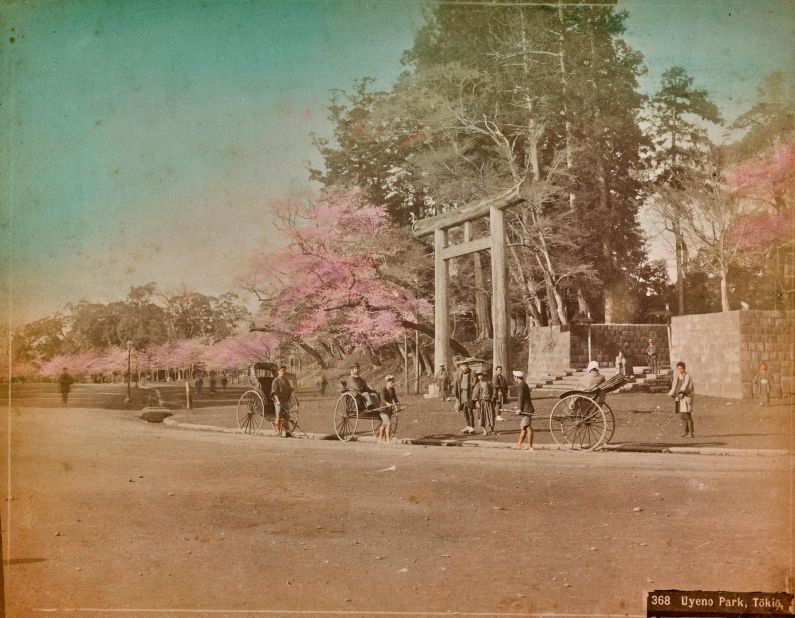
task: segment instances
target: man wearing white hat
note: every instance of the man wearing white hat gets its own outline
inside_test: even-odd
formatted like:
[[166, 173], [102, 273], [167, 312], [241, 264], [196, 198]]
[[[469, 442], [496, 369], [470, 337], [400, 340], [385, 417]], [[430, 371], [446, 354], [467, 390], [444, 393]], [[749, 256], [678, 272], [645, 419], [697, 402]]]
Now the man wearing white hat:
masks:
[[531, 423], [532, 417], [535, 411], [532, 402], [530, 389], [525, 380], [524, 372], [515, 370], [511, 373], [513, 373], [514, 380], [517, 385], [518, 399], [516, 413], [521, 416], [520, 433], [519, 437], [514, 449], [520, 449], [526, 435], [528, 439], [528, 445], [527, 450], [533, 451], [533, 438], [534, 436]]

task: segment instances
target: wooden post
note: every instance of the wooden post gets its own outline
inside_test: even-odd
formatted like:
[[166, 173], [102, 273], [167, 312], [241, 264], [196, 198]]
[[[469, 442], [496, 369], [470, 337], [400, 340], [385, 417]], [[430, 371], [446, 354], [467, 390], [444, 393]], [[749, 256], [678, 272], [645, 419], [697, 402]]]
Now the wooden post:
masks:
[[416, 394], [420, 395], [420, 359], [419, 336], [419, 331], [415, 331], [415, 365], [416, 389]]
[[[443, 252], [447, 245], [448, 239], [448, 233], [446, 229], [434, 229], [434, 250], [435, 284], [434, 309], [434, 325], [435, 329], [434, 346], [434, 372], [439, 365], [445, 364], [449, 367], [451, 357], [449, 343], [449, 302], [448, 298], [449, 268], [448, 262], [444, 259]], [[418, 368], [417, 381], [417, 391], [419, 394], [419, 370]]]
[[408, 365], [408, 356], [409, 352], [408, 347], [408, 342], [407, 331], [408, 330], [404, 329], [404, 377], [406, 389], [406, 395], [410, 394], [409, 384]]
[[493, 364], [502, 366], [504, 375], [510, 375], [511, 368], [510, 361], [509, 316], [506, 274], [506, 264], [505, 257], [506, 249], [504, 212], [495, 206], [491, 206], [489, 211], [490, 221], [492, 288], [493, 352]]
[[587, 329], [587, 335], [588, 355], [588, 359], [589, 363], [591, 362], [592, 358], [592, 342], [591, 329], [591, 325], [589, 322]]

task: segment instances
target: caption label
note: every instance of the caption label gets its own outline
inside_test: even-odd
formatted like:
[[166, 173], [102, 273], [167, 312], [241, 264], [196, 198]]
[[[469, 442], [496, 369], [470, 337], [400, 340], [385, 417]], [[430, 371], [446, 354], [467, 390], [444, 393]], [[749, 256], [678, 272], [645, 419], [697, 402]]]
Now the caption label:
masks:
[[736, 615], [749, 617], [754, 616], [791, 616], [795, 615], [790, 613], [794, 595], [787, 593], [706, 591], [656, 590], [648, 593], [646, 601], [647, 618], [729, 616]]

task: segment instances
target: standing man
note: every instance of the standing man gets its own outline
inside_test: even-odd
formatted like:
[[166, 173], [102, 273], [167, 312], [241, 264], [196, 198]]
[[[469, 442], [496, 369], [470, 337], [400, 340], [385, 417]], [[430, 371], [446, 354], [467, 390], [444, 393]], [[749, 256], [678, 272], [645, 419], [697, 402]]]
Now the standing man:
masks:
[[647, 347], [645, 351], [647, 357], [647, 361], [650, 368], [650, 373], [657, 373], [657, 352], [656, 345], [653, 340], [649, 338]]
[[443, 401], [447, 401], [448, 397], [450, 382], [450, 377], [445, 365], [441, 364], [435, 376], [435, 380], [439, 393], [440, 397]]
[[624, 341], [621, 351], [623, 352], [624, 360], [625, 375], [634, 380], [634, 362], [635, 360], [632, 354], [630, 343], [628, 341]]
[[62, 399], [62, 405], [67, 406], [68, 398], [71, 387], [75, 380], [68, 372], [66, 367], [63, 367], [61, 375], [59, 377], [59, 387]]
[[674, 412], [680, 415], [684, 434], [680, 437], [687, 437], [694, 438], [694, 427], [692, 417], [693, 406], [694, 384], [691, 376], [686, 370], [686, 364], [680, 360], [676, 365], [676, 372], [673, 377], [671, 390], [667, 394], [675, 400]]
[[503, 421], [505, 420], [500, 413], [505, 403], [508, 399], [508, 395], [509, 389], [507, 379], [503, 374], [503, 370], [502, 366], [496, 366], [493, 380], [493, 384], [496, 406], [496, 421]]
[[535, 411], [531, 399], [531, 394], [530, 389], [525, 380], [524, 372], [520, 371], [513, 371], [514, 380], [517, 386], [518, 396], [518, 400], [516, 413], [521, 416], [520, 431], [519, 437], [514, 449], [520, 450], [526, 435], [528, 439], [528, 446], [526, 450], [533, 451], [533, 442], [534, 436], [531, 423], [533, 415]]
[[772, 375], [768, 369], [768, 364], [764, 361], [760, 364], [760, 368], [754, 377], [752, 384], [753, 388], [753, 395], [759, 398], [759, 406], [765, 406], [769, 405], [771, 392], [773, 384]]
[[474, 385], [474, 380], [468, 365], [463, 365], [459, 376], [455, 385], [455, 395], [458, 400], [461, 411], [464, 413], [467, 424], [461, 433], [466, 434], [470, 434], [474, 433], [474, 418], [472, 392]]
[[391, 416], [398, 411], [399, 400], [394, 385], [394, 375], [387, 375], [385, 379], [386, 385], [382, 388], [381, 395], [381, 400], [387, 407], [380, 412], [381, 424], [378, 431], [377, 443], [389, 443], [391, 438], [390, 432], [391, 424]]
[[202, 396], [203, 386], [204, 382], [200, 374], [196, 379], [195, 378], [194, 385], [197, 399], [198, 398]]
[[487, 379], [485, 371], [481, 369], [476, 374], [478, 381], [476, 382], [472, 392], [472, 398], [475, 402], [475, 406], [479, 411], [479, 418], [481, 430], [485, 436], [494, 432], [494, 412], [493, 405], [494, 395], [492, 385]]
[[293, 392], [292, 386], [286, 376], [286, 366], [283, 365], [278, 368], [278, 376], [272, 381], [271, 388], [271, 397], [274, 403], [276, 419], [275, 420], [275, 433], [281, 436], [283, 430], [285, 439], [292, 437], [289, 428], [289, 421], [290, 403]]

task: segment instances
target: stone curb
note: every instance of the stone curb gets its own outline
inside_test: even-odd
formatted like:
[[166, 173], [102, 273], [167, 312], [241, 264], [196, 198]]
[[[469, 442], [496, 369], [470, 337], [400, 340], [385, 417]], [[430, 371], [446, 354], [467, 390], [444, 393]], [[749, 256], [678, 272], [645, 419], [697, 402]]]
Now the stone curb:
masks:
[[[750, 449], [703, 447], [639, 446], [617, 444], [609, 445], [597, 452], [628, 452], [725, 456], [770, 457], [780, 457], [790, 455], [789, 451], [782, 449]], [[402, 445], [507, 449], [512, 450], [512, 443], [477, 440], [462, 441], [454, 439], [414, 439], [407, 438], [398, 440], [395, 444]], [[181, 422], [171, 418], [165, 418], [162, 424], [183, 429], [234, 434], [240, 434], [239, 429]], [[575, 452], [565, 446], [554, 444], [536, 444], [533, 450]], [[314, 433], [307, 433], [299, 439], [324, 440], [336, 440], [336, 436], [332, 434]], [[350, 441], [365, 443], [377, 443], [375, 436], [357, 436]], [[259, 438], [275, 438], [271, 431], [267, 431], [253, 435]]]

